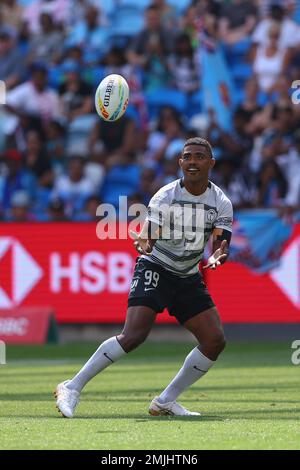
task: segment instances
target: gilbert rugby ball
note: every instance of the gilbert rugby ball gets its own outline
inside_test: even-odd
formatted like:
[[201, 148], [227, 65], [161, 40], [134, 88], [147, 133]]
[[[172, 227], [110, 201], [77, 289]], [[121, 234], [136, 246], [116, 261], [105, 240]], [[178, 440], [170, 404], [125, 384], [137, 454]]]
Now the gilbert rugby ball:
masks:
[[125, 113], [129, 99], [129, 87], [126, 80], [121, 75], [115, 74], [111, 74], [104, 78], [99, 85], [96, 91], [95, 98], [95, 105], [98, 115], [106, 121], [116, 121]]

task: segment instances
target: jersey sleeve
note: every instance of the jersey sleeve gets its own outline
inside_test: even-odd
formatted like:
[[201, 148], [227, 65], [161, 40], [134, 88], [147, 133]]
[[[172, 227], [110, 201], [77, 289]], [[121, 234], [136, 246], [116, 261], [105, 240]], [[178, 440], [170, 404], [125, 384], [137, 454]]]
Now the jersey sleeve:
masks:
[[231, 232], [232, 232], [233, 214], [233, 209], [232, 204], [230, 200], [224, 196], [221, 201], [220, 204], [217, 218], [214, 224], [214, 228], [219, 228], [227, 230]]
[[147, 215], [146, 220], [154, 223], [162, 227], [168, 219], [169, 211], [169, 207], [168, 196], [165, 192], [158, 191], [151, 199], [148, 206], [147, 211]]

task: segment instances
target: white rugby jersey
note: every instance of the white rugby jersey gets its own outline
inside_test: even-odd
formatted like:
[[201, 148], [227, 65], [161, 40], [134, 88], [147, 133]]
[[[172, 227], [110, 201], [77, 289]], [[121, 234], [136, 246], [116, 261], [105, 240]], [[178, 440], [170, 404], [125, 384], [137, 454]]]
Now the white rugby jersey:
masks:
[[150, 255], [142, 255], [142, 257], [158, 264], [175, 274], [182, 277], [188, 276], [198, 272], [198, 265], [203, 256], [205, 246], [214, 228], [220, 228], [232, 231], [233, 211], [231, 202], [219, 187], [210, 181], [205, 192], [198, 196], [193, 195], [186, 190], [181, 179], [179, 179], [161, 188], [152, 198], [149, 202], [147, 220], [161, 226], [163, 231], [162, 239], [157, 240]]

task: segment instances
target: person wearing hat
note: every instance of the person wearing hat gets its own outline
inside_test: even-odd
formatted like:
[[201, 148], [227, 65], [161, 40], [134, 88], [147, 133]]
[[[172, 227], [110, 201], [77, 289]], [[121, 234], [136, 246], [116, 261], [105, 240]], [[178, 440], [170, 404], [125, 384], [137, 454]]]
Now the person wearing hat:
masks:
[[30, 213], [30, 209], [31, 203], [30, 196], [28, 192], [24, 190], [17, 190], [13, 195], [11, 199], [11, 208], [7, 215], [5, 219], [6, 221], [15, 222], [26, 222], [35, 220], [34, 216]]

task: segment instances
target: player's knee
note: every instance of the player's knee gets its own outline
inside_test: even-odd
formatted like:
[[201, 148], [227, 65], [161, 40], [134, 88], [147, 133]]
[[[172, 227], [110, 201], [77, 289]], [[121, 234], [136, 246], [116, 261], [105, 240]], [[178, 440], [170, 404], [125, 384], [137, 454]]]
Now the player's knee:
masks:
[[147, 336], [148, 335], [144, 332], [135, 332], [131, 334], [127, 333], [123, 333], [117, 337], [122, 347], [125, 351], [125, 352], [129, 352], [135, 349], [144, 342]]
[[213, 338], [212, 341], [212, 345], [214, 348], [217, 354], [220, 354], [224, 349], [226, 345], [226, 340], [223, 332], [221, 331], [217, 333], [216, 333]]
[[206, 348], [213, 353], [213, 355], [217, 357], [224, 349], [226, 345], [226, 340], [223, 332], [222, 331], [218, 331], [208, 339], [205, 345]]

